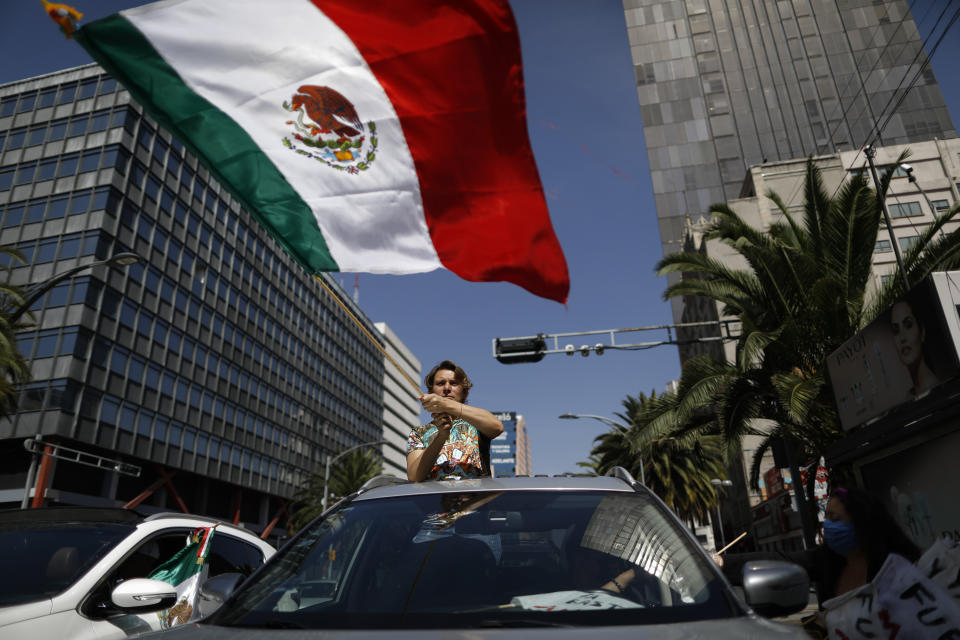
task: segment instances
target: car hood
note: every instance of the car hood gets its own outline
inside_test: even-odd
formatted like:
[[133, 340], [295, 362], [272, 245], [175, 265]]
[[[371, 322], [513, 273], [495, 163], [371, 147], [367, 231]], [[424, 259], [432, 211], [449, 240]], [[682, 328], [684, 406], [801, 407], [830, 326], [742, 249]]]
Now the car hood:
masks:
[[601, 640], [627, 638], [634, 640], [738, 640], [775, 638], [785, 640], [810, 640], [801, 627], [777, 623], [755, 616], [658, 625], [592, 627], [519, 627], [488, 629], [433, 629], [317, 630], [249, 629], [198, 624], [189, 624], [163, 633], [163, 640], [304, 640], [333, 639], [358, 640], [389, 637], [393, 640], [421, 640], [433, 638], [447, 640], [501, 640], [508, 637], [521, 638], [540, 638], [544, 640], [584, 638], [588, 633], [592, 640]]
[[0, 627], [44, 616], [50, 615], [52, 611], [52, 600], [47, 599], [4, 607], [0, 607]]

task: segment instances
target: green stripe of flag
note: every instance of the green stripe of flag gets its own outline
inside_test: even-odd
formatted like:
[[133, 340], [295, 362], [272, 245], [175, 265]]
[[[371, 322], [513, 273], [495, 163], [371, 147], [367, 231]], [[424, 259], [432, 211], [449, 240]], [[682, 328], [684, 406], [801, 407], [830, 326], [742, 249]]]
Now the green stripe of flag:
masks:
[[88, 24], [75, 34], [78, 41], [153, 117], [201, 159], [210, 171], [300, 264], [312, 272], [340, 270], [329, 251], [312, 211], [246, 131], [225, 113], [189, 88], [175, 71], [132, 24], [120, 15], [115, 14]]

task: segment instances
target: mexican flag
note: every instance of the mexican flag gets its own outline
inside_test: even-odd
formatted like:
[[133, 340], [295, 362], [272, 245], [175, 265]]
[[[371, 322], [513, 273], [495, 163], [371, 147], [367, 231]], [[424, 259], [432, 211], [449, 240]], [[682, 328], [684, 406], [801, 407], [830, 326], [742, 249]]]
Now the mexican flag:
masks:
[[159, 580], [170, 584], [176, 588], [177, 596], [177, 603], [169, 609], [159, 612], [162, 630], [187, 622], [194, 618], [200, 586], [205, 578], [206, 561], [214, 533], [214, 527], [202, 527], [192, 532], [186, 546], [148, 575], [148, 578]]
[[445, 268], [470, 281], [509, 281], [551, 300], [566, 301], [569, 283], [565, 260], [550, 221], [526, 127], [523, 79], [517, 28], [507, 0], [169, 0], [131, 9], [85, 25], [75, 36], [96, 60], [123, 85], [147, 112], [199, 156], [219, 180], [309, 272], [344, 271], [403, 274]]

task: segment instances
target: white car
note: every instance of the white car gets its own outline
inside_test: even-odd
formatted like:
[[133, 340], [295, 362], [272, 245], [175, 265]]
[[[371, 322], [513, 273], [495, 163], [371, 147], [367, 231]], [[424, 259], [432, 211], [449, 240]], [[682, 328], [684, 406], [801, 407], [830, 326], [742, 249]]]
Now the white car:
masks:
[[160, 617], [157, 612], [133, 613], [134, 609], [118, 606], [113, 591], [122, 582], [146, 577], [151, 571], [184, 547], [189, 534], [198, 528], [217, 524], [207, 561], [210, 577], [227, 573], [248, 575], [261, 566], [276, 551], [272, 546], [249, 531], [205, 517], [173, 513], [161, 513], [145, 517], [131, 510], [88, 508], [48, 508], [0, 512], [0, 637], [4, 640], [101, 640], [125, 638], [160, 629]]
[[716, 640], [759, 638], [806, 639], [802, 628], [768, 621], [756, 614], [787, 615], [807, 606], [809, 579], [802, 568], [784, 562], [747, 563], [743, 602], [693, 536], [661, 500], [619, 468], [615, 477], [489, 478], [413, 483], [382, 477], [373, 480], [302, 529], [261, 570], [234, 590], [226, 576], [208, 580], [198, 599], [201, 620], [166, 631], [160, 640], [304, 640], [343, 638], [506, 640], [510, 638], [670, 640], [705, 638]]

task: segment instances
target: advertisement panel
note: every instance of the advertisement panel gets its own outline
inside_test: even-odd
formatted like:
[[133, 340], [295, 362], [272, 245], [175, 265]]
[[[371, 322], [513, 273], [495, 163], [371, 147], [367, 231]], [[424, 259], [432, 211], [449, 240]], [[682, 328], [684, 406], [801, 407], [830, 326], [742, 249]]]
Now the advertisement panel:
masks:
[[904, 531], [922, 550], [928, 547], [939, 537], [945, 535], [960, 541], [960, 488], [953, 475], [957, 462], [957, 453], [960, 449], [960, 430], [915, 445], [862, 465], [860, 471], [865, 487], [884, 499], [888, 512], [892, 514]]
[[[874, 321], [828, 356], [827, 367], [842, 427], [848, 431], [882, 415], [900, 405], [926, 395], [929, 391], [959, 373], [957, 347], [960, 328], [957, 303], [953, 301], [949, 285], [960, 272], [935, 274], [918, 284]], [[960, 299], [960, 287], [956, 287], [956, 294]]]

